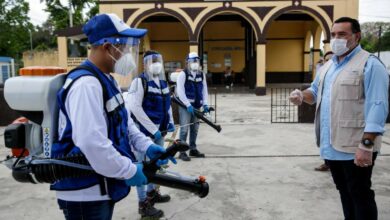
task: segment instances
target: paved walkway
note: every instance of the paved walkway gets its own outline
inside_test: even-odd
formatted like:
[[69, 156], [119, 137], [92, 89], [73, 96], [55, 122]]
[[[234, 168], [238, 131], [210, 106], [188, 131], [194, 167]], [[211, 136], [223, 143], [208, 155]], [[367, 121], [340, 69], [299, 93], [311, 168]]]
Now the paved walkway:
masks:
[[[190, 162], [179, 161], [179, 165], [171, 166], [172, 170], [177, 171], [184, 175], [205, 175], [210, 186], [210, 193], [206, 198], [200, 199], [186, 192], [167, 188], [162, 188], [163, 193], [169, 193], [172, 197], [172, 201], [166, 204], [156, 205], [165, 211], [165, 218], [169, 219], [188, 220], [197, 219], [220, 220], [255, 219], [268, 220], [307, 219], [316, 220], [343, 219], [342, 212], [337, 191], [334, 186], [329, 173], [316, 172], [312, 169], [321, 163], [314, 140], [313, 124], [270, 124], [270, 96], [257, 97], [251, 94], [220, 93], [217, 100], [218, 112], [217, 120], [222, 126], [222, 132], [218, 133], [203, 123], [200, 128], [198, 144], [200, 150], [206, 154], [206, 159], [194, 159]], [[62, 219], [61, 214], [56, 205], [55, 193], [48, 191], [48, 185], [19, 184], [13, 180], [7, 167], [0, 166], [0, 219]], [[378, 157], [373, 176], [373, 187], [376, 192], [379, 211], [379, 219], [384, 220], [390, 219], [390, 132], [385, 135], [382, 156]], [[131, 194], [125, 199], [117, 204], [115, 208], [114, 219], [140, 219], [137, 211], [136, 192], [132, 190]], [[4, 158], [7, 153], [6, 149], [0, 146], [0, 158]], [[2, 146], [3, 137], [0, 138]]]

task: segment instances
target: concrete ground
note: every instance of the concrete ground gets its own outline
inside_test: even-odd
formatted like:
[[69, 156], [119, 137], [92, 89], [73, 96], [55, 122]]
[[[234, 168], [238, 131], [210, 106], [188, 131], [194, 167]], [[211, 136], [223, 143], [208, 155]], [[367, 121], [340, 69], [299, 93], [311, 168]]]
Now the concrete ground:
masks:
[[[206, 198], [202, 199], [184, 191], [162, 188], [162, 193], [169, 193], [173, 199], [169, 203], [155, 205], [165, 211], [165, 219], [206, 220], [220, 220], [253, 219], [270, 220], [307, 219], [316, 220], [343, 219], [342, 210], [338, 193], [335, 188], [329, 172], [317, 172], [312, 169], [322, 163], [318, 155], [318, 150], [315, 146], [313, 124], [270, 124], [270, 95], [259, 97], [252, 94], [227, 92], [218, 94], [217, 105], [218, 114], [217, 119], [222, 126], [222, 132], [218, 133], [207, 125], [201, 124], [198, 140], [198, 148], [207, 155], [205, 159], [194, 159], [190, 162], [179, 161], [178, 165], [173, 165], [169, 168], [184, 175], [198, 176], [205, 175], [210, 186], [210, 193]], [[0, 166], [0, 219], [63, 219], [62, 214], [57, 206], [54, 192], [49, 191], [48, 185], [21, 184], [13, 180], [8, 169], [4, 166]], [[390, 132], [384, 139], [382, 155], [378, 157], [372, 178], [379, 212], [379, 220], [390, 219], [390, 147]], [[113, 219], [138, 219], [136, 193], [133, 189], [131, 194], [116, 205]], [[9, 151], [3, 147], [3, 136], [0, 136], [1, 143], [0, 157], [2, 160]], [[3, 135], [3, 127], [0, 134]]]

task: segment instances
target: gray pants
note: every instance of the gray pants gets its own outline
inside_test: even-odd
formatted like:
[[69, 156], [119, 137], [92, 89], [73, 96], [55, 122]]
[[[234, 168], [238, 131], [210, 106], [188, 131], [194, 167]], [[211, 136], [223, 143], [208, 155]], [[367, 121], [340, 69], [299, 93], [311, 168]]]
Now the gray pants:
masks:
[[180, 131], [180, 140], [187, 142], [187, 138], [188, 130], [190, 130], [189, 141], [189, 145], [191, 150], [197, 149], [196, 148], [196, 140], [198, 132], [199, 126], [199, 119], [195, 116], [191, 114], [185, 109], [180, 107], [179, 110]]

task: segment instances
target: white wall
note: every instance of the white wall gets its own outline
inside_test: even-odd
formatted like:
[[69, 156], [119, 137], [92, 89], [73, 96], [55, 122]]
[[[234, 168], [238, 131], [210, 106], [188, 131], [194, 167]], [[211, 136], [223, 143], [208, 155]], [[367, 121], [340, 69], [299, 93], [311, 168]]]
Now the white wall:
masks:
[[[380, 54], [380, 59], [385, 65], [389, 73], [390, 73], [390, 51], [381, 51]], [[378, 53], [375, 53], [376, 56], [378, 56]]]

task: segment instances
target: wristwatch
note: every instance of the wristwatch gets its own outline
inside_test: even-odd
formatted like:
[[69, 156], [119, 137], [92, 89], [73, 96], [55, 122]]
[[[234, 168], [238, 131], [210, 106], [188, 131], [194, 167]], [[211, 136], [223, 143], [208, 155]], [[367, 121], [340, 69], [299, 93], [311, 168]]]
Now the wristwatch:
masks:
[[362, 139], [361, 144], [365, 146], [363, 147], [369, 148], [369, 149], [373, 147], [374, 146], [374, 142], [371, 140], [367, 138], [363, 138], [365, 139]]

